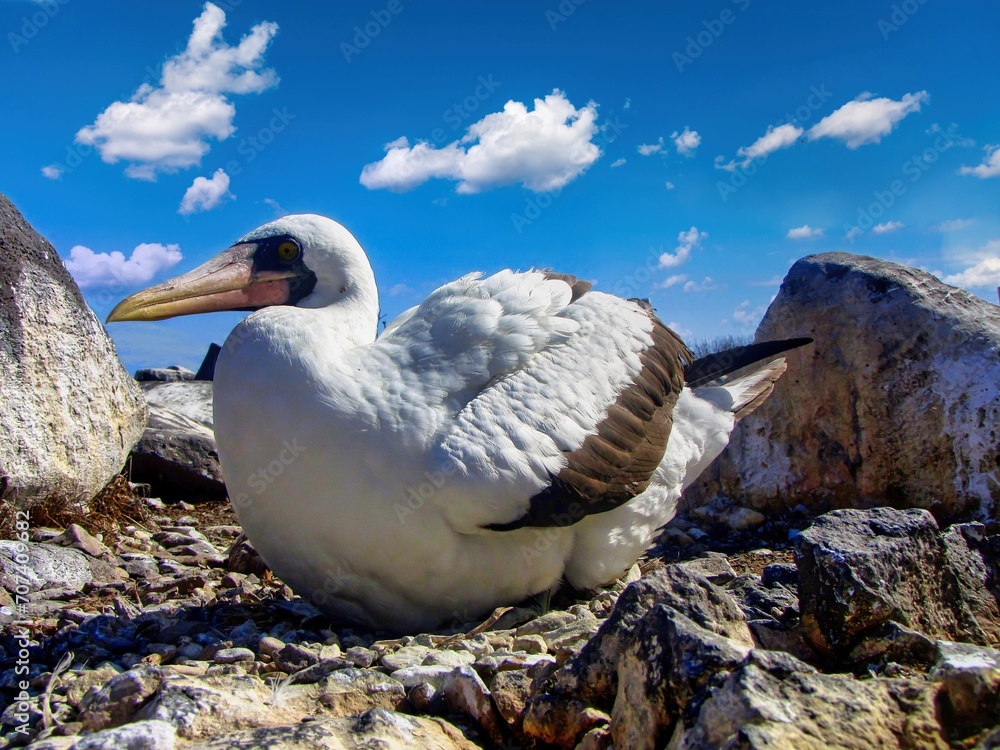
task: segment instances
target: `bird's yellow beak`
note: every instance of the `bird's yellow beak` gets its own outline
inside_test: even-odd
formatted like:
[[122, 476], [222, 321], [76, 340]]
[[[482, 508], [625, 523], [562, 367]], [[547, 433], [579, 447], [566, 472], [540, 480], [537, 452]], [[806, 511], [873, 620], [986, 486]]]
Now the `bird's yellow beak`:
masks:
[[288, 300], [290, 292], [290, 279], [297, 275], [293, 270], [260, 270], [254, 268], [253, 255], [257, 247], [253, 242], [235, 245], [199, 267], [185, 274], [132, 295], [119, 303], [108, 316], [107, 322], [146, 320], [160, 320], [178, 316], [224, 310], [251, 310], [271, 305], [281, 304]]

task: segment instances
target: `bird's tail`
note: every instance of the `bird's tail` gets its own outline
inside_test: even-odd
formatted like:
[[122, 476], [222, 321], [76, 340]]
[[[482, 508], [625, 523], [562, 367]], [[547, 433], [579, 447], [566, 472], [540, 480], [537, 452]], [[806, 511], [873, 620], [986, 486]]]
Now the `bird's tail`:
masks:
[[685, 383], [698, 395], [731, 412], [737, 421], [750, 413], [766, 400], [772, 391], [777, 381], [787, 368], [783, 353], [812, 342], [809, 337], [766, 342], [734, 348], [711, 354], [694, 361], [685, 368]]

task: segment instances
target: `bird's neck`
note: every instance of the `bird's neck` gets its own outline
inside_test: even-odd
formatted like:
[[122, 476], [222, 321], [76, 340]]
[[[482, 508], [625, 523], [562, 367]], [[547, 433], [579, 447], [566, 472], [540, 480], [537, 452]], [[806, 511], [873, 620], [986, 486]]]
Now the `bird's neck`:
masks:
[[312, 360], [316, 358], [329, 362], [341, 361], [350, 350], [369, 345], [375, 340], [377, 329], [378, 307], [363, 299], [347, 298], [322, 309], [282, 306], [269, 307], [251, 314], [233, 330], [224, 348], [234, 361], [251, 368], [256, 366], [255, 358], [276, 356], [280, 361]]
[[302, 310], [301, 323], [309, 333], [318, 337], [329, 347], [335, 346], [345, 350], [373, 343], [377, 335], [378, 315], [378, 298], [370, 299], [366, 294], [343, 298], [335, 304], [323, 308], [308, 310]]

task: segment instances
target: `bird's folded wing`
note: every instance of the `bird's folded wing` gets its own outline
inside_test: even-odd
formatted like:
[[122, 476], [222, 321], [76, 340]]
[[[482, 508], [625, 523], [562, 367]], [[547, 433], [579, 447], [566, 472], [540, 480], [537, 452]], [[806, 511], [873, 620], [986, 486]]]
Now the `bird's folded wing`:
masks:
[[390, 353], [396, 366], [433, 380], [438, 385], [435, 394], [456, 412], [494, 381], [525, 366], [537, 353], [575, 333], [580, 324], [561, 314], [574, 297], [573, 277], [556, 277], [545, 272], [524, 272], [503, 271], [487, 278], [471, 274], [437, 289], [419, 306], [406, 312], [388, 326], [376, 343], [376, 349]]
[[564, 340], [547, 347], [470, 399], [441, 433], [441, 440], [433, 451], [433, 469], [450, 478], [435, 494], [435, 502], [457, 530], [506, 530], [523, 527], [571, 525], [589, 514], [610, 510], [645, 490], [664, 453], [671, 426], [672, 409], [683, 386], [683, 363], [691, 355], [676, 336], [639, 305], [595, 292], [566, 307], [562, 315], [578, 324], [578, 330]]

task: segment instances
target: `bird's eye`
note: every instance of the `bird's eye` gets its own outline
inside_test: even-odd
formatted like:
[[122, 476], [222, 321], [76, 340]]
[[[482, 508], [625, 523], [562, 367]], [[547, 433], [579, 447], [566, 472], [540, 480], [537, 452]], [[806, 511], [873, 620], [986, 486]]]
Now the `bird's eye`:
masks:
[[277, 254], [280, 260], [286, 262], [294, 261], [298, 256], [300, 251], [298, 246], [295, 242], [289, 241], [284, 241], [277, 247]]

